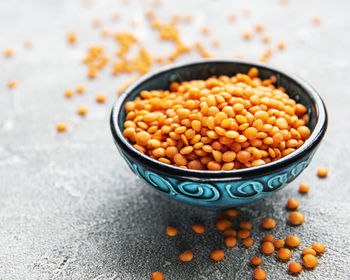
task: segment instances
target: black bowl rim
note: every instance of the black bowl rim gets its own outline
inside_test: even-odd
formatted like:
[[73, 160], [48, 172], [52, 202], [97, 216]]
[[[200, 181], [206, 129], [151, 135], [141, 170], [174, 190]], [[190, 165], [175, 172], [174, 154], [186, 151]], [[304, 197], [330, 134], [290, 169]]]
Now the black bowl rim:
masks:
[[[325, 104], [314, 88], [305, 81], [294, 74], [272, 67], [259, 63], [226, 59], [208, 59], [206, 60], [198, 60], [189, 62], [173, 64], [151, 72], [141, 77], [126, 89], [116, 101], [113, 106], [110, 119], [110, 123], [111, 129], [115, 142], [128, 152], [134, 158], [146, 165], [170, 175], [176, 175], [197, 178], [241, 178], [261, 176], [280, 170], [298, 161], [317, 147], [326, 132], [328, 119]], [[145, 155], [132, 146], [124, 136], [118, 124], [118, 121], [121, 114], [121, 107], [125, 99], [136, 89], [142, 84], [163, 74], [163, 73], [185, 67], [189, 67], [200, 64], [216, 64], [214, 63], [229, 64], [239, 64], [251, 67], [259, 67], [273, 72], [277, 74], [281, 74], [287, 76], [300, 86], [311, 99], [315, 105], [318, 118], [314, 129], [312, 133], [302, 146], [292, 153], [276, 161], [259, 166], [242, 169], [226, 171], [192, 170], [178, 167], [160, 162]]]

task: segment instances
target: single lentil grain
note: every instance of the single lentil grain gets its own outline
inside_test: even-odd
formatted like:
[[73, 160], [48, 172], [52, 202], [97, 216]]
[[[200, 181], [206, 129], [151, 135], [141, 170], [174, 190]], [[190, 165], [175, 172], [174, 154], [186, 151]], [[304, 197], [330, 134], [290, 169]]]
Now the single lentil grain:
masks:
[[154, 280], [163, 280], [164, 278], [164, 276], [162, 272], [156, 271], [158, 272], [153, 272], [151, 275], [151, 279]]
[[211, 252], [210, 257], [212, 260], [216, 261], [220, 261], [224, 259], [225, 255], [224, 251], [220, 250], [215, 250]]
[[56, 126], [56, 130], [59, 132], [64, 132], [66, 131], [68, 126], [67, 124], [63, 122], [59, 122]]
[[232, 224], [232, 222], [226, 219], [223, 219], [218, 221], [217, 220], [216, 227], [219, 231], [224, 231], [230, 228]]
[[326, 167], [319, 167], [317, 170], [317, 174], [320, 178], [324, 178], [327, 177], [328, 173], [328, 168]]
[[289, 260], [292, 256], [292, 254], [290, 250], [286, 248], [282, 248], [278, 250], [277, 255], [279, 259], [284, 260]]
[[300, 205], [300, 202], [295, 199], [288, 199], [287, 204], [288, 209], [292, 210], [296, 210]]
[[263, 269], [259, 268], [257, 268], [256, 270], [255, 268], [254, 274], [254, 276], [253, 274], [255, 280], [265, 280], [267, 276], [265, 271]]
[[324, 252], [325, 250], [325, 246], [323, 244], [319, 243], [313, 243], [311, 246], [314, 251], [316, 251], [317, 254], [320, 254]]
[[228, 229], [223, 232], [223, 235], [226, 237], [232, 236], [235, 237], [237, 236], [237, 234], [236, 230], [235, 230], [231, 228]]
[[299, 237], [295, 236], [287, 236], [285, 240], [285, 244], [289, 247], [293, 248], [298, 247], [301, 243], [301, 241]]
[[302, 271], [302, 267], [299, 263], [293, 262], [292, 261], [289, 265], [289, 271], [292, 273], [300, 273]]
[[250, 235], [250, 231], [246, 229], [241, 229], [243, 230], [239, 230], [237, 233], [237, 236], [242, 239], [248, 238]]
[[302, 254], [305, 255], [310, 254], [316, 256], [316, 251], [314, 249], [306, 247], [306, 249], [305, 247], [302, 251]]
[[100, 103], [104, 103], [105, 102], [107, 98], [106, 94], [102, 93], [98, 93], [100, 94], [97, 94], [95, 100], [96, 98], [96, 102]]
[[262, 262], [262, 259], [258, 257], [255, 257], [251, 258], [251, 264], [255, 266], [259, 266]]
[[82, 116], [86, 115], [86, 114], [88, 110], [87, 106], [80, 106], [77, 111], [78, 114]]
[[254, 243], [253, 239], [249, 237], [242, 240], [243, 245], [244, 245], [248, 248], [252, 247]]
[[240, 229], [242, 229], [251, 230], [252, 226], [252, 225], [251, 223], [246, 221], [242, 221], [242, 223], [241, 221], [239, 225]]
[[181, 254], [179, 255], [179, 259], [184, 262], [188, 262], [192, 260], [194, 256], [193, 252], [191, 250], [187, 250], [185, 251]]
[[308, 255], [304, 255], [302, 259], [303, 263], [303, 265], [307, 268], [315, 268], [317, 266], [318, 262], [317, 258], [314, 256], [310, 254], [306, 254]]
[[264, 219], [262, 223], [262, 227], [267, 230], [271, 230], [271, 229], [275, 228], [276, 224], [276, 223], [273, 219], [269, 218], [265, 219]]
[[178, 233], [178, 229], [176, 227], [168, 226], [166, 228], [166, 234], [171, 237], [173, 237], [177, 235]]
[[285, 244], [285, 241], [282, 239], [277, 239], [279, 240], [275, 240], [273, 243], [274, 247], [278, 249], [282, 248]]
[[297, 211], [294, 211], [290, 213], [289, 218], [289, 222], [294, 225], [300, 225], [304, 222], [305, 218], [303, 214]]
[[299, 185], [299, 192], [304, 194], [308, 192], [310, 190], [310, 186], [307, 184], [303, 183]]
[[274, 242], [274, 236], [272, 235], [267, 235], [263, 237], [262, 240], [264, 242]]
[[262, 253], [266, 255], [268, 255], [272, 254], [275, 250], [274, 246], [272, 242], [264, 242], [262, 243], [260, 248]]
[[200, 224], [194, 224], [193, 226], [192, 224], [192, 229], [195, 233], [200, 234], [206, 233], [204, 232], [206, 231], [204, 226]]
[[237, 243], [237, 239], [233, 236], [229, 236], [225, 238], [225, 242], [226, 246], [231, 248], [235, 247]]
[[225, 213], [230, 217], [234, 217], [238, 216], [238, 211], [235, 209], [227, 209]]

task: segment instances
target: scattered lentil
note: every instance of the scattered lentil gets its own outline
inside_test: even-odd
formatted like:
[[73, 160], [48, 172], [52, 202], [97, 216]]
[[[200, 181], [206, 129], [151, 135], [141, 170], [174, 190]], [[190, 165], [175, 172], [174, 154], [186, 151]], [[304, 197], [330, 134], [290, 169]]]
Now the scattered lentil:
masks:
[[82, 116], [86, 115], [86, 114], [88, 110], [87, 106], [83, 106], [85, 105], [81, 106], [80, 106], [77, 111], [78, 114]]
[[224, 231], [230, 228], [232, 224], [232, 222], [228, 220], [225, 219], [217, 221], [216, 226], [216, 228], [220, 231]]
[[326, 167], [319, 167], [317, 171], [317, 175], [321, 178], [323, 178], [327, 177], [328, 173], [328, 168]]
[[265, 219], [264, 219], [262, 223], [262, 227], [267, 230], [271, 230], [271, 229], [275, 228], [276, 224], [276, 223], [273, 219], [269, 218]]
[[154, 280], [163, 280], [164, 278], [164, 274], [162, 272], [156, 271], [158, 272], [153, 272], [151, 276], [151, 279]]
[[272, 254], [275, 250], [274, 246], [272, 242], [264, 242], [262, 243], [260, 248], [262, 253], [266, 255], [268, 255]]
[[317, 254], [320, 254], [324, 252], [325, 250], [325, 246], [323, 244], [319, 243], [313, 243], [311, 246], [314, 251], [316, 251]]
[[262, 262], [262, 259], [258, 257], [255, 257], [251, 258], [251, 264], [255, 266], [259, 266]]
[[296, 210], [300, 205], [300, 202], [295, 199], [288, 199], [287, 204], [288, 209], [292, 210]]
[[58, 132], [64, 132], [66, 131], [68, 126], [67, 125], [67, 124], [63, 122], [59, 122], [56, 126], [57, 133]]
[[274, 236], [272, 235], [267, 235], [263, 237], [262, 240], [264, 242], [273, 242], [274, 240]]
[[178, 229], [176, 227], [168, 226], [166, 228], [166, 234], [171, 237], [173, 237], [177, 235], [178, 233]]
[[192, 260], [194, 256], [193, 252], [191, 250], [187, 250], [185, 251], [181, 254], [179, 255], [179, 259], [184, 262], [188, 262]]
[[279, 240], [275, 240], [273, 243], [274, 247], [278, 249], [282, 248], [285, 244], [284, 240], [282, 239], [277, 239]]
[[305, 194], [306, 192], [307, 194], [310, 189], [310, 186], [307, 184], [303, 183], [299, 185], [299, 192]]
[[225, 213], [230, 217], [234, 217], [238, 216], [238, 211], [235, 209], [227, 209]]
[[204, 226], [200, 224], [194, 224], [193, 226], [192, 224], [192, 229], [195, 233], [200, 234], [206, 233], [204, 232], [206, 231]]
[[237, 236], [242, 239], [244, 239], [250, 236], [250, 231], [246, 229], [243, 229], [237, 232]]
[[215, 250], [211, 252], [210, 257], [212, 260], [216, 261], [220, 261], [224, 259], [225, 255], [224, 251], [220, 250]]
[[18, 83], [17, 80], [13, 80], [15, 79], [9, 81], [8, 86], [9, 88], [13, 88], [17, 87]]
[[290, 250], [286, 248], [282, 248], [278, 250], [277, 255], [279, 259], [284, 260], [289, 260], [292, 256], [292, 254]]
[[306, 254], [308, 255], [304, 255], [302, 259], [303, 261], [303, 265], [307, 268], [315, 268], [317, 266], [318, 262], [317, 258], [314, 256], [310, 254]]
[[302, 271], [302, 267], [299, 263], [293, 262], [292, 261], [289, 265], [289, 271], [292, 273], [300, 273]]
[[302, 254], [305, 255], [310, 254], [316, 256], [316, 251], [314, 249], [310, 248], [305, 248], [302, 250]]
[[300, 225], [304, 222], [305, 218], [303, 214], [297, 211], [294, 211], [290, 213], [289, 218], [289, 222], [294, 225]]
[[225, 238], [225, 242], [226, 246], [231, 248], [235, 247], [237, 243], [237, 239], [233, 236], [229, 236]]
[[251, 223], [246, 221], [242, 221], [242, 223], [241, 221], [239, 225], [240, 229], [242, 229], [251, 230], [252, 226], [252, 225]]
[[107, 98], [106, 94], [102, 93], [100, 93], [96, 95], [96, 102], [100, 103], [104, 103], [105, 102]]
[[289, 247], [293, 248], [298, 247], [301, 243], [301, 241], [299, 237], [295, 236], [287, 236], [285, 240], [285, 244]]
[[258, 269], [255, 269], [254, 273], [253, 277], [254, 275], [254, 279], [259, 280], [265, 280], [267, 276], [266, 277], [266, 273], [263, 269], [259, 268], [256, 268]]
[[252, 238], [249, 237], [242, 240], [243, 245], [244, 245], [249, 248], [249, 247], [253, 246], [254, 242]]

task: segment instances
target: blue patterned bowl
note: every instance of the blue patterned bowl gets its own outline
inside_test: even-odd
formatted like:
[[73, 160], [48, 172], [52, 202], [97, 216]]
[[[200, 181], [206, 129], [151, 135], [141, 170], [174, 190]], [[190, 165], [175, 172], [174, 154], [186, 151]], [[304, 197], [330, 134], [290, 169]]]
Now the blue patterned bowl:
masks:
[[[211, 209], [223, 209], [249, 203], [266, 197], [281, 189], [296, 178], [308, 165], [325, 133], [327, 126], [327, 113], [323, 102], [315, 90], [304, 81], [293, 75], [264, 65], [248, 63], [230, 60], [206, 60], [197, 62], [174, 65], [162, 69], [144, 76], [127, 88], [114, 105], [112, 110], [110, 124], [115, 143], [120, 153], [134, 173], [155, 190], [170, 198], [187, 203]], [[159, 162], [143, 154], [134, 148], [123, 135], [124, 123], [126, 114], [124, 107], [125, 103], [136, 98], [142, 90], [163, 89], [168, 89], [170, 83], [174, 81], [178, 82], [196, 79], [205, 79], [213, 75], [227, 75], [231, 76], [239, 72], [246, 73], [252, 67], [258, 68], [260, 78], [267, 78], [274, 74], [277, 78], [277, 85], [286, 88], [288, 95], [308, 108], [309, 118], [309, 127], [312, 133], [310, 137], [302, 146], [292, 153], [281, 159], [261, 166], [229, 171], [202, 171], [185, 169]]]

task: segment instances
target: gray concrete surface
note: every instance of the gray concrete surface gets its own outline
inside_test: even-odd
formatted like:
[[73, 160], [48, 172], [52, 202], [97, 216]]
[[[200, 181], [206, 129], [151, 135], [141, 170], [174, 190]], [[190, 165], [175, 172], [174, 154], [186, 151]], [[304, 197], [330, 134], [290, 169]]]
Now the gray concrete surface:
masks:
[[[208, 257], [212, 249], [224, 248], [222, 238], [214, 228], [216, 213], [181, 204], [167, 199], [153, 191], [131, 173], [115, 149], [109, 129], [108, 119], [111, 107], [116, 97], [116, 89], [125, 77], [110, 77], [107, 68], [95, 82], [85, 79], [85, 68], [80, 62], [88, 44], [103, 42], [113, 51], [117, 46], [115, 42], [101, 39], [97, 30], [91, 27], [91, 20], [95, 17], [101, 18], [105, 27], [115, 30], [132, 30], [156, 53], [171, 51], [171, 43], [159, 43], [154, 32], [149, 29], [143, 14], [151, 6], [150, 1], [131, 0], [129, 4], [116, 0], [96, 0], [92, 6], [86, 7], [82, 1], [59, 0], [1, 0], [0, 5], [0, 50], [10, 46], [17, 52], [13, 59], [0, 59], [0, 279], [88, 279], [111, 280], [148, 279], [151, 272], [161, 270], [170, 280], [203, 279], [251, 279], [253, 270], [249, 264], [249, 258], [259, 254], [258, 242], [248, 251], [240, 245], [233, 249], [225, 249], [227, 256], [221, 263], [213, 263]], [[241, 40], [241, 32], [257, 22], [263, 22], [274, 43], [281, 39], [287, 42], [287, 50], [275, 53], [269, 63], [298, 74], [311, 83], [320, 93], [326, 102], [329, 113], [329, 129], [325, 139], [309, 168], [294, 182], [274, 196], [239, 209], [241, 214], [235, 225], [241, 220], [251, 220], [255, 226], [252, 237], [257, 241], [264, 233], [258, 226], [264, 217], [275, 217], [278, 226], [272, 232], [278, 239], [294, 233], [302, 238], [302, 247], [315, 242], [323, 242], [328, 250], [319, 260], [319, 266], [313, 271], [305, 271], [297, 278], [287, 274], [287, 264], [278, 262], [275, 256], [263, 258], [263, 268], [268, 272], [268, 279], [350, 279], [350, 253], [349, 249], [350, 217], [349, 109], [350, 101], [349, 88], [350, 70], [349, 55], [350, 39], [348, 35], [350, 24], [348, 17], [350, 1], [313, 1], [290, 0], [290, 5], [284, 6], [277, 1], [165, 1], [157, 10], [164, 19], [174, 12], [194, 12], [194, 23], [189, 27], [180, 25], [184, 38], [189, 42], [196, 37], [200, 38], [199, 29], [204, 23], [213, 27], [209, 40], [218, 38], [222, 42], [219, 50], [214, 50], [219, 56], [229, 58], [237, 54], [242, 54], [253, 60], [266, 49], [257, 35], [249, 43]], [[301, 227], [293, 228], [286, 224], [287, 214], [284, 205], [291, 196], [301, 201], [301, 211], [306, 215], [306, 221]], [[85, 83], [88, 92], [67, 102], [62, 96], [63, 90]], [[232, 12], [240, 14], [243, 8], [249, 8], [252, 15], [248, 18], [240, 17], [235, 24], [227, 25], [227, 15]], [[192, 249], [196, 256], [191, 263], [183, 264], [176, 258], [184, 249]], [[79, 36], [79, 44], [75, 47], [68, 46], [64, 38], [69, 30], [76, 30]], [[207, 234], [196, 237], [191, 231], [191, 224], [197, 221], [207, 226]], [[168, 225], [179, 226], [180, 235], [171, 239], [165, 236], [164, 229]], [[321, 164], [330, 167], [329, 177], [324, 180], [317, 179], [316, 170]], [[94, 95], [100, 91], [108, 93], [108, 103], [100, 106], [94, 102]], [[85, 119], [75, 115], [77, 105], [87, 104], [91, 110]], [[299, 182], [308, 182], [311, 186], [310, 194], [303, 196], [296, 191]], [[55, 124], [59, 121], [66, 121], [69, 125], [68, 133], [56, 134]], [[12, 78], [18, 79], [19, 87], [13, 90], [7, 89], [6, 84]], [[122, 22], [111, 22], [110, 17], [115, 10], [122, 13]], [[313, 16], [321, 16], [323, 24], [317, 28], [310, 23]], [[32, 40], [33, 46], [31, 50], [22, 49], [24, 39]], [[140, 20], [140, 26], [133, 28], [129, 24], [132, 19]], [[196, 55], [186, 55], [181, 61], [199, 57]], [[300, 253], [295, 251], [293, 260], [300, 260]]]

